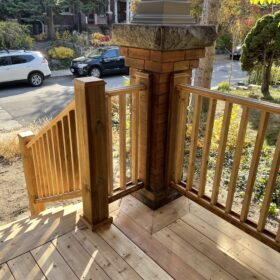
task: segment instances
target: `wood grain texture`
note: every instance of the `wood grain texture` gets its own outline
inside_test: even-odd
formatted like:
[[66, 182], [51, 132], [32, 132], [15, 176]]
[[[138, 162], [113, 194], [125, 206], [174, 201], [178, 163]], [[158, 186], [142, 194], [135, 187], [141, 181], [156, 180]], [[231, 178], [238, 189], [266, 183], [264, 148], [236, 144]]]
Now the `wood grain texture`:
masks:
[[47, 243], [31, 251], [31, 253], [41, 269], [44, 273], [48, 280], [75, 280], [79, 279], [73, 272], [71, 269], [56, 249], [54, 245], [51, 243]]
[[232, 168], [231, 175], [228, 188], [228, 191], [226, 203], [226, 208], [225, 210], [228, 214], [231, 210], [234, 197], [235, 190], [241, 159], [243, 147], [244, 145], [247, 128], [249, 117], [249, 112], [250, 112], [248, 107], [243, 107], [241, 119], [239, 129], [238, 135], [234, 157]]
[[240, 220], [242, 222], [246, 221], [248, 215], [251, 202], [252, 194], [257, 172], [263, 144], [267, 127], [269, 118], [269, 113], [263, 111], [260, 118], [257, 136], [256, 138], [255, 145], [251, 162], [249, 174], [247, 181], [245, 192], [242, 209], [241, 211]]
[[17, 279], [32, 279], [45, 280], [46, 278], [35, 261], [31, 254], [28, 252], [8, 262], [8, 264], [16, 280]]
[[71, 269], [76, 275], [80, 279], [88, 280], [93, 279], [101, 279], [108, 280], [110, 279], [105, 273], [101, 267], [99, 266], [95, 260], [95, 256], [91, 256], [82, 246], [76, 238], [70, 233], [52, 241], [53, 244], [59, 252]]
[[192, 279], [203, 279], [199, 273], [189, 266], [185, 264], [182, 260], [167, 247], [163, 246], [162, 244], [146, 231], [134, 222], [129, 217], [124, 214], [120, 213], [114, 220], [114, 224], [131, 240], [159, 265], [172, 277], [179, 280], [182, 279], [186, 279], [186, 275]]
[[5, 263], [1, 265], [0, 266], [0, 279], [3, 280], [15, 280], [15, 279], [12, 274], [7, 264]]

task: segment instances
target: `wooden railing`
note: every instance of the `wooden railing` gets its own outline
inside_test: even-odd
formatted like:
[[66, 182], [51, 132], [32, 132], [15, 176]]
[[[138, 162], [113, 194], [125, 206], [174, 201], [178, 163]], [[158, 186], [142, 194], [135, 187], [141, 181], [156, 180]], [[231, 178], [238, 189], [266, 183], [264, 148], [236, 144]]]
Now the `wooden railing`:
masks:
[[22, 154], [25, 150], [25, 153], [30, 154], [30, 163], [23, 161], [24, 165], [29, 163], [32, 167], [32, 172], [25, 172], [25, 176], [33, 177], [32, 183], [28, 184], [28, 191], [32, 193], [31, 196], [32, 196], [30, 204], [37, 204], [70, 198], [73, 198], [81, 195], [81, 191], [78, 156], [77, 137], [75, 110], [75, 103], [73, 100], [63, 111], [48, 124], [35, 136], [33, 135], [25, 145], [21, 145]]
[[[139, 180], [139, 141], [141, 133], [139, 129], [140, 125], [140, 97], [145, 98], [147, 94], [147, 87], [142, 84], [137, 84], [117, 89], [107, 90], [106, 93], [106, 107], [108, 118], [108, 153], [109, 171], [108, 169], [109, 179], [108, 189], [109, 195], [109, 202], [114, 201], [130, 193], [143, 188], [144, 184], [143, 181]], [[118, 148], [117, 166], [114, 169], [113, 150], [114, 145]], [[119, 181], [114, 188], [114, 177], [117, 177], [112, 170], [117, 170]], [[116, 130], [113, 142], [113, 125], [115, 122]], [[129, 170], [130, 176], [127, 175]], [[130, 177], [130, 180], [126, 179]]]
[[[40, 213], [44, 208], [44, 203], [54, 201], [67, 199], [77, 197], [82, 195], [83, 181], [80, 176], [86, 176], [80, 171], [86, 169], [86, 164], [80, 160], [79, 149], [79, 139], [78, 134], [82, 135], [83, 131], [78, 129], [77, 118], [76, 101], [74, 100], [56, 117], [41, 130], [36, 136], [31, 132], [24, 132], [19, 135], [20, 146], [22, 155], [29, 199], [30, 208], [32, 215]], [[106, 139], [100, 140], [107, 142], [108, 182], [108, 203], [112, 202], [132, 192], [140, 189], [144, 187], [144, 177], [141, 178], [139, 170], [141, 166], [139, 155], [139, 142], [141, 138], [139, 135], [139, 128], [142, 123], [142, 134], [146, 131], [143, 128], [143, 117], [140, 117], [140, 104], [147, 99], [147, 86], [138, 84], [121, 88], [104, 91], [102, 93], [105, 97], [106, 123], [107, 134]], [[113, 171], [113, 146], [117, 140], [119, 143], [119, 164], [116, 169], [120, 176], [120, 180], [113, 185], [113, 179], [116, 175]], [[117, 126], [117, 130], [114, 134], [120, 139], [112, 141], [113, 130], [113, 126]], [[93, 104], [92, 109], [98, 111], [102, 105], [97, 102]], [[90, 153], [84, 150], [84, 144], [80, 142], [80, 150], [85, 154]], [[92, 142], [88, 145], [92, 145], [94, 150], [98, 149], [98, 144]], [[80, 115], [78, 121], [84, 119], [84, 112], [79, 111]], [[112, 109], [119, 115], [118, 121], [114, 116]], [[129, 170], [131, 174], [131, 180], [127, 180], [127, 174]], [[127, 156], [130, 155], [130, 167], [127, 163]], [[129, 132], [130, 142], [126, 138], [127, 132]], [[94, 95], [94, 83], [91, 94]], [[127, 145], [131, 147], [128, 152]], [[142, 166], [146, 164], [142, 160]], [[125, 126], [128, 121], [128, 127]]]
[[[279, 174], [280, 160], [280, 132], [276, 143], [259, 217], [257, 222], [252, 221], [248, 216], [250, 208], [263, 145], [265, 138], [270, 116], [273, 115], [279, 117], [280, 113], [280, 106], [270, 103], [231, 95], [200, 88], [180, 84], [176, 89], [173, 97], [170, 135], [169, 140], [172, 163], [169, 176], [170, 186], [194, 201], [269, 245], [275, 249], [280, 251], [280, 225], [277, 232], [272, 232], [265, 228], [272, 196], [276, 185], [276, 179]], [[249, 130], [249, 115], [252, 111], [260, 115], [255, 140], [252, 140], [253, 149], [248, 178], [244, 181], [245, 192], [240, 211], [233, 211], [233, 202], [241, 163], [242, 153], [244, 149], [246, 136]], [[239, 107], [240, 117], [237, 134], [229, 183], [223, 190], [226, 194], [225, 200], [219, 198], [226, 152], [231, 122], [232, 111], [235, 105]], [[218, 113], [222, 119], [221, 127], [219, 134], [218, 146], [214, 163], [214, 175], [211, 184], [207, 183], [212, 140], [215, 120]], [[202, 111], [202, 103], [208, 100], [208, 110], [206, 116]], [[188, 127], [191, 127], [190, 135], [186, 135]], [[188, 146], [187, 156], [185, 155], [186, 145]], [[197, 154], [199, 144], [201, 151]], [[209, 189], [207, 194], [205, 188]]]

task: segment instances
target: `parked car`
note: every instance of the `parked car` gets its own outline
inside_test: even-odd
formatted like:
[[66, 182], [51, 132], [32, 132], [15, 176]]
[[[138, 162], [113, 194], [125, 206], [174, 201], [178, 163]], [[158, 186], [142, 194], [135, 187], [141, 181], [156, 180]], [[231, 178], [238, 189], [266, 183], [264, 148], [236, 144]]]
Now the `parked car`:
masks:
[[242, 56], [242, 45], [241, 47], [240, 45], [236, 47], [233, 53], [231, 52], [233, 51], [228, 51], [230, 55], [230, 59], [234, 58], [232, 59], [235, 60], [240, 60], [241, 54]]
[[119, 55], [119, 49], [116, 47], [102, 47], [98, 48], [84, 56], [74, 59], [71, 63], [70, 69], [74, 76], [86, 76], [101, 77], [102, 75], [116, 73], [122, 73], [127, 74], [129, 70], [125, 65], [124, 57]]
[[38, 87], [42, 85], [45, 78], [51, 76], [51, 72], [48, 65], [48, 62], [40, 52], [35, 51], [15, 50], [17, 51], [8, 50], [0, 51], [0, 84], [4, 83], [17, 82], [23, 81], [28, 82], [31, 86]]

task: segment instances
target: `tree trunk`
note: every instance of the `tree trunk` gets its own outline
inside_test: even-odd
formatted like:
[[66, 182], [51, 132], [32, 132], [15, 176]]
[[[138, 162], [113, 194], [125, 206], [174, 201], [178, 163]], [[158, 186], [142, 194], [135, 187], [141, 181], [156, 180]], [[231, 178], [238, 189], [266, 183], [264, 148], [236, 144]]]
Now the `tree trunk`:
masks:
[[55, 35], [54, 20], [53, 9], [52, 7], [48, 7], [47, 10], [47, 15], [48, 31], [48, 39], [53, 39], [51, 40], [55, 39]]
[[[213, 66], [215, 55], [215, 47], [216, 43], [214, 43], [213, 46], [207, 47], [206, 50], [205, 57], [200, 60], [198, 69], [196, 71], [194, 83], [197, 86], [207, 88], [211, 88], [211, 82], [212, 78]], [[222, 0], [204, 0], [201, 22], [202, 25], [218, 25], [218, 17], [221, 1]], [[204, 98], [202, 109], [204, 112], [207, 111], [208, 105], [208, 99]]]
[[264, 61], [264, 63], [262, 69], [262, 82], [261, 89], [262, 93], [265, 98], [271, 98], [271, 96], [269, 91], [269, 87], [271, 78], [271, 73], [272, 61], [274, 60], [270, 59], [269, 62]]

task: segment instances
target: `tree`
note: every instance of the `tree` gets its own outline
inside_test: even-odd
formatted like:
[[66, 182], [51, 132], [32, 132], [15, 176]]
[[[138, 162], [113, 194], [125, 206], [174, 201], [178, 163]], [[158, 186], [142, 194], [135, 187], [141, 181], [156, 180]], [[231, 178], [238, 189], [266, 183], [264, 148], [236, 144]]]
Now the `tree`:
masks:
[[252, 71], [255, 67], [260, 66], [262, 67], [262, 78], [261, 89], [262, 93], [266, 98], [270, 98], [269, 88], [271, 76], [271, 68], [274, 61], [279, 61], [280, 57], [280, 29], [279, 25], [280, 21], [280, 12], [278, 12], [273, 15], [267, 15], [261, 18], [257, 21], [255, 25], [248, 34], [245, 39], [243, 47], [243, 52], [241, 58], [242, 68], [243, 70]]

